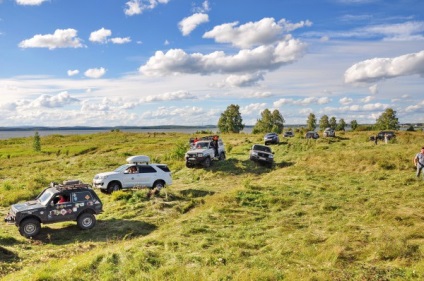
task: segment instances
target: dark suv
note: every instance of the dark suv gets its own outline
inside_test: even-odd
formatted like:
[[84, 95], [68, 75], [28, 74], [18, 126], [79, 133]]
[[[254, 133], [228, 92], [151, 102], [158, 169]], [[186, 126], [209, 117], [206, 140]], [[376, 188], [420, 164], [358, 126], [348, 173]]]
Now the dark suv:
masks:
[[6, 222], [13, 223], [19, 227], [20, 234], [28, 238], [37, 236], [41, 229], [41, 223], [46, 224], [67, 221], [76, 221], [78, 226], [84, 230], [93, 228], [96, 223], [96, 219], [94, 215], [102, 213], [102, 203], [99, 198], [90, 185], [84, 184], [78, 180], [65, 181], [63, 184], [51, 183], [49, 187], [43, 190], [39, 196], [34, 200], [12, 205], [10, 210], [5, 219]]
[[383, 140], [385, 139], [385, 135], [387, 136], [387, 140], [391, 140], [391, 139], [395, 138], [395, 133], [392, 131], [380, 131], [377, 135], [377, 139], [379, 140]]
[[251, 149], [250, 152], [249, 156], [252, 161], [264, 164], [270, 167], [272, 167], [274, 163], [274, 154], [271, 149], [270, 147], [263, 145], [258, 144], [254, 144]]
[[279, 139], [278, 134], [274, 133], [267, 133], [264, 137], [264, 141], [265, 145], [272, 144], [279, 144]]

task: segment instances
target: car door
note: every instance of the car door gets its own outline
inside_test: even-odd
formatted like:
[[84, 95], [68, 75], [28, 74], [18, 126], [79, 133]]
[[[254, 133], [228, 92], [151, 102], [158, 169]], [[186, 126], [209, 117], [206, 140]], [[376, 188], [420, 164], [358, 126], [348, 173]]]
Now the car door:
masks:
[[[73, 209], [75, 204], [72, 200], [71, 195], [68, 191], [64, 193], [58, 193], [54, 195], [51, 201], [48, 205], [49, 210], [48, 215], [48, 222], [53, 222], [66, 221], [73, 220]], [[59, 197], [60, 195], [64, 196], [67, 200], [65, 202], [59, 203]]]
[[123, 177], [122, 188], [132, 188], [140, 185], [140, 177], [139, 170], [137, 166], [132, 166], [137, 168], [137, 170], [136, 171], [132, 173], [128, 172], [128, 169], [124, 172]]
[[153, 184], [156, 179], [157, 175], [157, 171], [152, 166], [148, 165], [143, 165], [139, 166], [139, 172], [140, 178], [139, 178], [141, 186], [153, 187], [152, 186]]

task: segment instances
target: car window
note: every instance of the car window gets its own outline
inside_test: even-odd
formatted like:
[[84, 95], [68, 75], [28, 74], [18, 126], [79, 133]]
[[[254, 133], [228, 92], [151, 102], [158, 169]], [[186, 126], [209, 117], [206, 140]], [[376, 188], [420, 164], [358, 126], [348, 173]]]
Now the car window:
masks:
[[41, 204], [46, 205], [48, 204], [48, 200], [51, 198], [52, 194], [50, 191], [45, 191], [39, 199], [39, 202], [40, 200]]
[[139, 168], [139, 172], [142, 173], [155, 173], [157, 172], [153, 167], [149, 166], [140, 166]]
[[129, 166], [128, 164], [125, 164], [121, 166], [114, 170], [114, 172], [118, 172], [120, 173], [125, 171]]
[[158, 165], [156, 166], [162, 170], [162, 171], [166, 172], [170, 172], [170, 170], [168, 166], [164, 165]]
[[96, 198], [93, 198], [92, 194], [88, 191], [82, 191], [78, 192], [74, 192], [72, 195], [72, 201], [75, 202], [84, 202], [89, 200], [93, 200]]

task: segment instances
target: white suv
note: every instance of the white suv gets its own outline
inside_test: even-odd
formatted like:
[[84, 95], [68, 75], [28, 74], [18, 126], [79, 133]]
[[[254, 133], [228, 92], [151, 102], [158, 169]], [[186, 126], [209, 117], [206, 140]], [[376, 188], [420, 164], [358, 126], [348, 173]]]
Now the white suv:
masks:
[[111, 172], [100, 173], [94, 176], [93, 181], [93, 187], [98, 188], [105, 193], [110, 193], [122, 189], [139, 188], [146, 187], [151, 189], [155, 189], [158, 191], [167, 185], [171, 185], [172, 183], [171, 171], [166, 164], [149, 164], [150, 160], [149, 156], [139, 155], [137, 156], [133, 156], [126, 159], [128, 163], [121, 166]]

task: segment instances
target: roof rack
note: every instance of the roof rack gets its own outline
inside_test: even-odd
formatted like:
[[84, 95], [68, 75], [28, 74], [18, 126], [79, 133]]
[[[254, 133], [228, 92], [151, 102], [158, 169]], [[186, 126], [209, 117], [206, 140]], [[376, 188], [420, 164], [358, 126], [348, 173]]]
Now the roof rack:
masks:
[[51, 182], [50, 185], [50, 186], [62, 191], [65, 190], [69, 190], [82, 188], [91, 189], [91, 185], [81, 182], [83, 181], [77, 180], [66, 180], [68, 181], [64, 181], [63, 184], [59, 184], [55, 182]]

